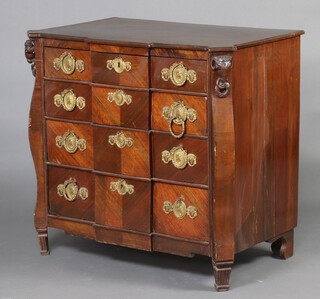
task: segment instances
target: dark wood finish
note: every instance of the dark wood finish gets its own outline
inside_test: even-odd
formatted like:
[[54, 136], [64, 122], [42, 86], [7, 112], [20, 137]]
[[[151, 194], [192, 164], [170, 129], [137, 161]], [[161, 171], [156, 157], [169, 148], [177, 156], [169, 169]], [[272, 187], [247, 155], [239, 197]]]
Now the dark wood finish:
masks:
[[[67, 164], [71, 165], [84, 167], [88, 168], [92, 168], [93, 164], [93, 131], [91, 126], [76, 123], [66, 122], [61, 122], [48, 120], [46, 121], [47, 129], [47, 141], [48, 161], [53, 162], [59, 164]], [[56, 146], [56, 136], [63, 136], [67, 131], [71, 131], [80, 139], [84, 139], [86, 142], [86, 148], [83, 152], [78, 149], [75, 153], [68, 153], [64, 147], [60, 148]]]
[[[80, 171], [64, 168], [52, 167], [48, 167], [48, 190], [49, 210], [49, 214], [60, 216], [73, 218], [86, 220], [90, 221], [94, 221], [95, 193], [94, 180], [93, 175], [89, 172]], [[70, 178], [74, 178], [79, 188], [84, 187], [88, 189], [88, 197], [84, 200], [78, 197], [73, 201], [71, 202], [62, 197], [58, 195], [57, 190], [58, 185], [63, 183]]]
[[[36, 78], [31, 104], [29, 122], [29, 139], [37, 177], [37, 200], [34, 217], [42, 254], [49, 254], [47, 227], [59, 228], [70, 234], [93, 239], [100, 242], [191, 257], [196, 253], [211, 257], [215, 278], [215, 286], [218, 291], [229, 290], [231, 270], [235, 254], [264, 241], [270, 242], [275, 256], [285, 259], [293, 255], [293, 237], [297, 219], [299, 135], [300, 36], [304, 31], [277, 30], [242, 28], [112, 18], [87, 23], [29, 32], [29, 39], [25, 44], [25, 54]], [[186, 106], [197, 111], [197, 120], [192, 123], [187, 121], [185, 134], [179, 140], [170, 133], [167, 119], [162, 116], [162, 108], [182, 99]], [[197, 80], [179, 87], [162, 79], [161, 71], [176, 62], [197, 73]], [[71, 87], [78, 96], [88, 97], [85, 109], [67, 112], [53, 105], [53, 95]], [[196, 155], [196, 164], [179, 169], [162, 161], [162, 152], [181, 145], [190, 154]], [[79, 199], [69, 202], [57, 194], [57, 185], [72, 177], [89, 190], [89, 197], [83, 201]], [[53, 63], [64, 51], [85, 62], [85, 70], [68, 75], [54, 69]], [[86, 150], [71, 154], [56, 145], [56, 137], [62, 135], [70, 130], [79, 138], [86, 140]], [[132, 96], [132, 103], [120, 107], [107, 101], [107, 93], [121, 89]], [[131, 63], [131, 70], [118, 73], [107, 68], [107, 61], [120, 56]], [[121, 148], [109, 143], [109, 136], [122, 131], [133, 143]], [[122, 179], [132, 186], [129, 194], [121, 195], [110, 189], [110, 184]], [[189, 213], [180, 219], [172, 206], [181, 195]], [[174, 132], [179, 134], [181, 127], [173, 125]]]
[[39, 37], [50, 38], [56, 38], [70, 40], [85, 40], [89, 42], [115, 44], [117, 45], [146, 46], [161, 48], [173, 48], [195, 50], [199, 49], [204, 50], [216, 51], [223, 50], [234, 50], [245, 47], [250, 47], [264, 43], [286, 39], [301, 35], [304, 31], [291, 30], [269, 29], [223, 26], [193, 24], [144, 20], [121, 18], [110, 18], [85, 23], [59, 27], [42, 30], [33, 30], [28, 32], [29, 36], [33, 38]]
[[210, 248], [209, 243], [203, 242], [195, 242], [188, 240], [170, 236], [160, 235], [154, 232], [152, 239], [152, 250], [155, 251], [184, 256], [189, 258], [193, 257], [197, 254], [206, 256], [210, 256]]
[[[207, 190], [187, 187], [184, 186], [155, 183], [153, 189], [153, 220], [154, 232], [172, 236], [183, 237], [187, 239], [190, 239], [202, 241], [209, 241], [208, 217], [209, 213], [208, 202], [208, 194]], [[197, 209], [197, 216], [192, 220], [187, 214], [182, 220], [176, 217], [173, 212], [166, 214], [163, 210], [163, 203], [166, 201], [170, 201], [173, 205], [180, 196], [183, 196], [186, 207], [193, 206]]]
[[[136, 176], [146, 177], [150, 177], [150, 165], [149, 142], [149, 135], [147, 132], [139, 131], [132, 131], [113, 128], [105, 127], [94, 127], [94, 153], [95, 151], [94, 160], [94, 168], [103, 171]], [[133, 145], [130, 147], [126, 146], [123, 148], [118, 148], [116, 144], [111, 145], [109, 142], [109, 136], [114, 136], [119, 132], [123, 132], [125, 136], [133, 139]]]
[[[182, 60], [178, 58], [172, 58], [152, 57], [151, 62], [151, 75], [152, 85], [154, 88], [165, 89], [181, 90], [185, 91], [202, 92], [207, 92], [207, 80], [206, 82], [207, 74], [207, 62], [199, 60], [192, 60], [186, 59]], [[191, 83], [187, 81], [183, 86], [177, 86], [173, 84], [171, 80], [163, 81], [161, 72], [164, 67], [170, 69], [170, 66], [175, 63], [179, 63], [181, 61], [187, 70], [195, 70], [197, 78], [195, 82]]]
[[[75, 50], [63, 48], [54, 48], [44, 47], [44, 59], [45, 77], [52, 78], [58, 78], [76, 80], [85, 81], [89, 81], [91, 78], [91, 73], [90, 52], [88, 51]], [[53, 62], [55, 58], [59, 58], [64, 52], [68, 52], [77, 60], [82, 60], [84, 63], [84, 72], [79, 72], [76, 70], [71, 74], [66, 74], [61, 70], [63, 69], [57, 70], [53, 67]]]
[[126, 247], [139, 249], [147, 251], [151, 251], [151, 238], [149, 234], [144, 234], [135, 232], [125, 231], [121, 231], [103, 227], [97, 226], [95, 227], [96, 235], [96, 240], [100, 242], [111, 244], [118, 245]]
[[[155, 133], [153, 135], [153, 174], [155, 178], [161, 178], [171, 180], [208, 185], [208, 144], [207, 140], [203, 139], [188, 137], [184, 137], [181, 139], [176, 139], [169, 134]], [[170, 162], [166, 165], [162, 160], [162, 152], [166, 150], [169, 151], [173, 148], [178, 146], [182, 145], [184, 150], [186, 150], [188, 154], [195, 154], [198, 163], [192, 167], [188, 165], [183, 169], [178, 169]]]
[[[204, 97], [166, 93], [158, 93], [156, 92], [152, 94], [152, 129], [161, 131], [170, 132], [168, 119], [165, 119], [162, 115], [163, 108], [166, 106], [170, 107], [174, 103], [182, 101], [186, 107], [196, 110], [196, 119], [194, 122], [186, 121], [185, 124], [185, 134], [192, 135], [207, 136], [207, 99]], [[182, 126], [172, 123], [172, 127], [174, 134], [179, 135], [182, 131]]]
[[125, 229], [150, 233], [151, 197], [151, 184], [146, 182], [135, 180], [126, 179], [125, 181], [128, 185], [132, 185], [135, 191], [131, 194], [120, 195], [117, 191], [112, 191], [110, 188], [110, 183], [119, 181], [119, 178], [114, 177], [96, 176], [96, 223], [105, 226]]
[[119, 107], [114, 101], [110, 102], [108, 99], [108, 93], [111, 92], [113, 93], [120, 89], [116, 88], [92, 87], [93, 113], [93, 119], [94, 123], [111, 125], [115, 126], [128, 127], [147, 130], [149, 127], [149, 93], [145, 91], [132, 90], [128, 89], [121, 89], [128, 95], [132, 96], [132, 102], [129, 104], [126, 103]]
[[[67, 82], [61, 82], [45, 80], [45, 107], [46, 115], [57, 118], [68, 119], [80, 120], [87, 121], [91, 121], [91, 112], [92, 108], [91, 99], [91, 89], [89, 85], [83, 84], [79, 84]], [[54, 96], [68, 89], [71, 89], [77, 97], [81, 97], [85, 98], [85, 106], [82, 110], [77, 107], [76, 106], [74, 110], [70, 111], [65, 110], [62, 106], [58, 107], [54, 104]]]
[[[92, 52], [92, 81], [96, 83], [100, 83], [112, 85], [120, 85], [124, 87], [135, 87], [148, 88], [149, 84], [148, 63], [148, 57], [142, 56], [127, 55], [110, 53], [104, 53]], [[125, 70], [121, 73], [117, 73], [114, 69], [110, 70], [106, 67], [108, 60], [112, 60], [119, 56], [126, 62], [131, 62], [131, 70], [127, 71]]]

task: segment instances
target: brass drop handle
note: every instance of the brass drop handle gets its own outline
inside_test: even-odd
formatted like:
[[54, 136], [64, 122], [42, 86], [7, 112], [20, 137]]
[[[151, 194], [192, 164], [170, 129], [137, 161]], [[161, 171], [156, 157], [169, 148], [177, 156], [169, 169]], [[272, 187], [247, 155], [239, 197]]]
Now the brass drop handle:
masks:
[[[180, 101], [173, 103], [170, 107], [168, 106], [163, 107], [162, 113], [162, 117], [169, 120], [168, 121], [169, 130], [172, 136], [178, 139], [182, 137], [184, 135], [185, 131], [185, 123], [187, 120], [191, 122], [194, 122], [197, 118], [197, 114], [195, 109], [189, 108], [184, 105], [183, 101]], [[177, 134], [173, 132], [172, 125], [173, 123], [182, 126], [181, 134]]]
[[121, 106], [125, 104], [130, 105], [132, 101], [132, 96], [127, 94], [122, 90], [119, 89], [114, 92], [108, 92], [107, 96], [108, 100], [110, 103], [115, 102], [115, 103], [117, 106]]
[[64, 147], [66, 151], [72, 154], [76, 152], [79, 148], [80, 151], [85, 151], [86, 149], [86, 140], [82, 139], [79, 139], [72, 131], [68, 131], [62, 136], [57, 136], [55, 140], [56, 140], [56, 145], [59, 149], [60, 148]]
[[176, 62], [171, 65], [170, 68], [164, 68], [161, 70], [162, 80], [167, 81], [171, 80], [171, 81], [174, 85], [179, 87], [184, 85], [187, 81], [192, 84], [192, 83], [196, 82], [197, 78], [197, 75], [195, 71], [190, 69], [189, 71], [185, 66], [184, 66], [182, 62]]
[[109, 144], [114, 145], [121, 149], [125, 147], [126, 146], [131, 147], [133, 144], [133, 139], [130, 137], [125, 136], [125, 134], [121, 131], [119, 132], [118, 132], [114, 135], [110, 135], [108, 139]]
[[131, 62], [127, 61], [125, 61], [119, 56], [111, 60], [107, 60], [106, 64], [106, 68], [109, 70], [113, 70], [117, 73], [121, 73], [124, 71], [130, 71], [132, 66], [131, 67]]
[[85, 106], [85, 98], [80, 96], [78, 98], [75, 94], [72, 89], [65, 89], [59, 94], [54, 95], [54, 103], [56, 107], [61, 107], [61, 106], [67, 111], [73, 111], [77, 106], [81, 111]]
[[59, 184], [57, 187], [57, 194], [62, 197], [62, 196], [67, 200], [71, 202], [75, 200], [76, 200], [77, 196], [83, 200], [87, 199], [89, 194], [87, 188], [83, 187], [79, 188], [75, 179], [74, 178], [70, 178], [63, 183], [64, 184]]
[[123, 179], [119, 179], [119, 180], [115, 182], [111, 182], [110, 185], [110, 190], [114, 192], [117, 191], [120, 195], [124, 195], [128, 193], [129, 194], [133, 194], [134, 192], [134, 186], [126, 183], [127, 182]]
[[174, 147], [169, 151], [168, 150], [162, 151], [162, 161], [166, 164], [167, 164], [171, 161], [174, 166], [178, 169], [184, 169], [188, 164], [191, 168], [197, 164], [197, 159], [195, 155], [190, 153], [189, 155], [186, 150], [183, 149], [182, 145], [178, 145], [180, 146]]
[[77, 60], [73, 57], [71, 53], [67, 52], [63, 52], [60, 57], [56, 58], [54, 58], [53, 63], [53, 67], [58, 71], [61, 69], [65, 74], [69, 75], [73, 74], [76, 70], [80, 73], [84, 71], [85, 67], [84, 62], [83, 60]]
[[182, 219], [187, 215], [192, 219], [195, 219], [197, 216], [197, 209], [196, 207], [191, 205], [187, 207], [184, 201], [184, 197], [181, 195], [173, 204], [169, 201], [164, 201], [163, 206], [163, 210], [166, 214], [170, 214], [172, 212], [174, 213], [175, 217], [181, 220]]

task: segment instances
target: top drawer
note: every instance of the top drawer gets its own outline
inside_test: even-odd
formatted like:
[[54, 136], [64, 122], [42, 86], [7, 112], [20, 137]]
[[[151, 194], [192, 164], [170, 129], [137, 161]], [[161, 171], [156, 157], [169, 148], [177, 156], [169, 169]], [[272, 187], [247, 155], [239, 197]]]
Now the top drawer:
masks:
[[91, 70], [90, 59], [90, 51], [75, 50], [59, 48], [51, 48], [45, 47], [44, 51], [45, 71], [45, 77], [52, 78], [56, 78], [77, 80], [86, 81], [90, 81], [91, 75], [90, 68]]
[[143, 56], [131, 55], [126, 55], [111, 53], [104, 53], [92, 52], [92, 79], [94, 83], [98, 83], [121, 86], [132, 87], [149, 88], [148, 63], [148, 57]]
[[201, 60], [197, 60], [173, 58], [153, 57], [151, 62], [152, 76], [152, 87], [162, 89], [171, 89], [184, 91], [201, 92], [207, 92], [207, 61]]

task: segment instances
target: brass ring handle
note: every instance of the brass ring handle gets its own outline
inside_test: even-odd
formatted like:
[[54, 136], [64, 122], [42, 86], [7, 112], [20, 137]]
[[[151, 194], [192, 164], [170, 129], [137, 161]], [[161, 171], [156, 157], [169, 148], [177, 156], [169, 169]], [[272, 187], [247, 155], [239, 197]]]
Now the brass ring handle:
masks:
[[76, 106], [77, 107], [81, 110], [85, 107], [85, 98], [80, 96], [78, 98], [75, 94], [72, 89], [65, 89], [59, 94], [54, 95], [54, 103], [56, 107], [60, 107], [62, 106], [65, 110], [69, 112], [74, 110]]
[[[178, 139], [182, 137], [184, 135], [185, 131], [185, 123], [187, 120], [191, 122], [194, 122], [197, 118], [197, 114], [195, 109], [189, 108], [184, 105], [183, 101], [180, 101], [173, 103], [170, 107], [168, 106], [163, 107], [162, 113], [162, 117], [169, 120], [168, 121], [169, 130], [172, 136]], [[172, 125], [173, 123], [182, 126], [182, 130], [180, 134], [177, 134], [173, 132]]]
[[134, 192], [134, 186], [132, 185], [127, 184], [125, 180], [123, 179], [119, 179], [118, 181], [114, 182], [110, 182], [110, 190], [114, 192], [117, 191], [120, 195], [124, 195], [128, 193], [129, 194], [133, 194]]
[[65, 74], [69, 75], [73, 74], [76, 69], [80, 73], [84, 71], [85, 67], [84, 62], [83, 60], [77, 60], [73, 57], [71, 53], [67, 52], [63, 52], [60, 57], [56, 58], [54, 58], [53, 63], [53, 67], [58, 71], [61, 69]]
[[114, 144], [119, 148], [121, 149], [125, 147], [126, 146], [131, 147], [133, 144], [133, 139], [130, 137], [126, 137], [124, 133], [120, 131], [121, 132], [117, 132], [116, 135], [110, 135], [108, 139], [109, 144], [114, 145]]
[[64, 184], [59, 184], [57, 187], [57, 194], [62, 197], [62, 196], [67, 200], [71, 202], [75, 200], [76, 200], [77, 196], [83, 200], [87, 199], [89, 194], [88, 193], [88, 189], [84, 187], [79, 188], [75, 179], [74, 178], [70, 178], [63, 183]]
[[119, 56], [111, 60], [107, 60], [106, 64], [106, 68], [109, 70], [113, 70], [117, 73], [122, 73], [123, 71], [127, 71], [127, 72], [131, 70], [131, 63], [127, 61], [125, 61]]
[[197, 159], [195, 155], [193, 154], [188, 154], [186, 150], [183, 149], [182, 145], [178, 145], [180, 146], [174, 147], [169, 151], [168, 150], [162, 151], [162, 161], [166, 164], [167, 164], [171, 161], [174, 166], [178, 169], [184, 169], [188, 164], [191, 168], [197, 164]]
[[170, 68], [163, 68], [161, 71], [162, 78], [165, 82], [166, 81], [172, 80], [171, 81], [174, 85], [179, 87], [184, 85], [187, 81], [192, 84], [192, 83], [196, 82], [197, 78], [197, 73], [193, 70], [189, 70], [184, 66], [182, 62], [176, 62], [171, 65]]
[[163, 204], [163, 210], [166, 214], [170, 214], [172, 212], [174, 213], [175, 217], [181, 220], [182, 219], [187, 215], [192, 219], [194, 219], [198, 216], [196, 207], [191, 205], [187, 207], [184, 201], [184, 197], [181, 195], [173, 204], [169, 201], [165, 201]]
[[64, 147], [66, 151], [72, 154], [76, 152], [79, 148], [80, 151], [82, 151], [86, 150], [86, 141], [83, 139], [79, 139], [72, 131], [68, 131], [62, 136], [57, 136], [55, 140], [56, 140], [56, 145], [59, 149], [60, 148]]
[[130, 105], [132, 101], [132, 96], [127, 94], [122, 90], [119, 89], [114, 92], [108, 92], [107, 98], [110, 103], [115, 102], [115, 103], [117, 106], [121, 106], [125, 104]]

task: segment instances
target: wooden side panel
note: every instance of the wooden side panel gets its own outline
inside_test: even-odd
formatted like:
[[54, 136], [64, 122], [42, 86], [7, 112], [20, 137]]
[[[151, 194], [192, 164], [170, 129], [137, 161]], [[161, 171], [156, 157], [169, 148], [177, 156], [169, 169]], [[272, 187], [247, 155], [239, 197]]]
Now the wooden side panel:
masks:
[[300, 37], [258, 46], [237, 51], [234, 56], [234, 90], [236, 141], [236, 210], [238, 211], [236, 221], [236, 250], [240, 251], [260, 242], [274, 237], [292, 229], [296, 226], [297, 216], [298, 160], [299, 126], [299, 109]]
[[110, 102], [108, 99], [108, 93], [115, 93], [118, 89], [113, 88], [97, 87], [92, 87], [93, 99], [93, 122], [100, 124], [104, 124], [116, 126], [128, 127], [147, 130], [149, 127], [149, 92], [126, 89], [121, 89], [127, 96], [131, 96], [131, 102], [122, 104], [121, 106], [117, 105], [115, 101]]
[[[94, 158], [94, 168], [98, 170], [121, 174], [144, 177], [150, 177], [150, 165], [149, 142], [149, 133], [137, 131], [122, 130], [106, 127], [94, 127], [94, 140], [95, 138], [94, 149], [95, 153]], [[116, 136], [118, 132], [122, 132], [126, 138], [131, 138], [133, 142], [131, 146], [124, 146], [123, 148], [119, 148], [116, 144], [109, 144], [109, 136]]]
[[[76, 50], [60, 48], [52, 48], [44, 47], [44, 57], [45, 77], [52, 78], [56, 78], [76, 80], [86, 81], [90, 81], [91, 77], [91, 69], [90, 52], [88, 51]], [[53, 65], [54, 58], [59, 58], [64, 52], [70, 53], [76, 61], [81, 59], [84, 63], [84, 71], [80, 72], [76, 70], [71, 74], [65, 74], [62, 69], [56, 70]]]
[[[190, 137], [184, 137], [181, 139], [174, 139], [170, 134], [154, 133], [153, 136], [153, 173], [154, 177], [158, 178], [178, 181], [185, 182], [202, 184], [207, 185], [208, 183], [208, 140]], [[188, 154], [194, 154], [196, 157], [196, 163], [194, 166], [186, 165], [186, 167], [182, 169], [176, 168], [171, 161], [165, 164], [162, 160], [162, 152], [171, 150], [181, 144], [183, 148]], [[177, 157], [175, 158], [178, 160], [181, 158]]]
[[101, 176], [96, 175], [96, 223], [102, 225], [121, 229], [125, 229], [149, 233], [150, 231], [151, 199], [151, 183], [139, 181], [137, 180], [125, 179], [125, 183], [133, 186], [134, 190], [132, 194], [127, 193], [123, 195], [119, 194], [119, 192], [111, 190], [111, 183], [119, 182], [120, 178]]
[[[92, 52], [92, 68], [93, 72], [92, 77], [92, 81], [96, 83], [100, 83], [112, 85], [120, 85], [126, 87], [135, 87], [148, 88], [149, 86], [148, 61], [148, 57], [141, 56], [121, 55], [106, 53], [102, 53]], [[128, 71], [124, 70], [122, 73], [117, 73], [114, 69], [110, 70], [106, 67], [108, 62], [106, 61], [116, 59], [114, 58], [121, 57], [123, 61], [131, 63], [131, 69]]]
[[[90, 221], [94, 221], [95, 192], [94, 185], [94, 181], [93, 174], [90, 172], [81, 171], [58, 167], [48, 167], [48, 187], [49, 209], [49, 214], [60, 216], [73, 218], [86, 220]], [[88, 191], [88, 197], [85, 199], [81, 199], [78, 195], [74, 201], [69, 201], [62, 196], [57, 193], [57, 189], [58, 185], [62, 184], [71, 178], [75, 180], [78, 188], [86, 188]]]
[[[153, 218], [154, 232], [167, 235], [202, 241], [209, 241], [209, 228], [208, 217], [209, 213], [208, 202], [208, 191], [204, 189], [193, 188], [184, 186], [155, 183], [153, 191]], [[168, 214], [164, 211], [164, 202], [169, 201], [172, 205], [182, 196], [187, 209], [190, 206], [195, 207], [197, 211], [197, 216], [193, 219], [187, 215], [182, 219], [176, 217], [173, 211]]]
[[187, 70], [195, 70], [197, 78], [195, 82], [191, 83], [187, 81], [183, 86], [178, 86], [174, 85], [170, 79], [166, 81], [162, 79], [162, 74], [161, 72], [163, 68], [168, 68], [175, 63], [181, 62], [180, 58], [170, 58], [156, 57], [152, 57], [151, 62], [151, 67], [152, 87], [162, 89], [170, 89], [183, 91], [206, 92], [207, 90], [207, 61], [196, 60], [192, 60], [186, 59], [181, 61]]
[[[45, 83], [45, 107], [46, 115], [48, 116], [65, 119], [70, 119], [87, 121], [91, 121], [91, 86], [83, 84], [78, 84], [71, 82], [65, 83], [67, 82], [48, 81], [48, 79]], [[77, 106], [71, 111], [65, 110], [63, 105], [57, 106], [54, 101], [54, 95], [60, 95], [66, 90], [72, 90], [76, 97], [83, 97], [85, 100], [85, 105], [81, 110]]]
[[[46, 122], [47, 126], [47, 138], [48, 160], [49, 162], [53, 162], [59, 164], [64, 164], [89, 168], [92, 168], [93, 164], [93, 136], [92, 127], [88, 125], [66, 122], [48, 121]], [[70, 153], [63, 147], [59, 148], [56, 144], [56, 136], [62, 136], [69, 131], [74, 133], [78, 139], [84, 139], [86, 142], [86, 149], [82, 151], [79, 149], [74, 153]]]
[[185, 134], [195, 135], [202, 136], [207, 136], [207, 102], [205, 97], [191, 96], [175, 94], [165, 93], [158, 93], [156, 92], [152, 94], [152, 129], [161, 131], [170, 132], [170, 126], [175, 134], [179, 135], [183, 130], [181, 125], [174, 124], [174, 122], [170, 121], [162, 116], [162, 112], [164, 107], [171, 107], [174, 103], [183, 102], [187, 109], [194, 109], [196, 114], [196, 119], [192, 123], [187, 119], [185, 122]]

